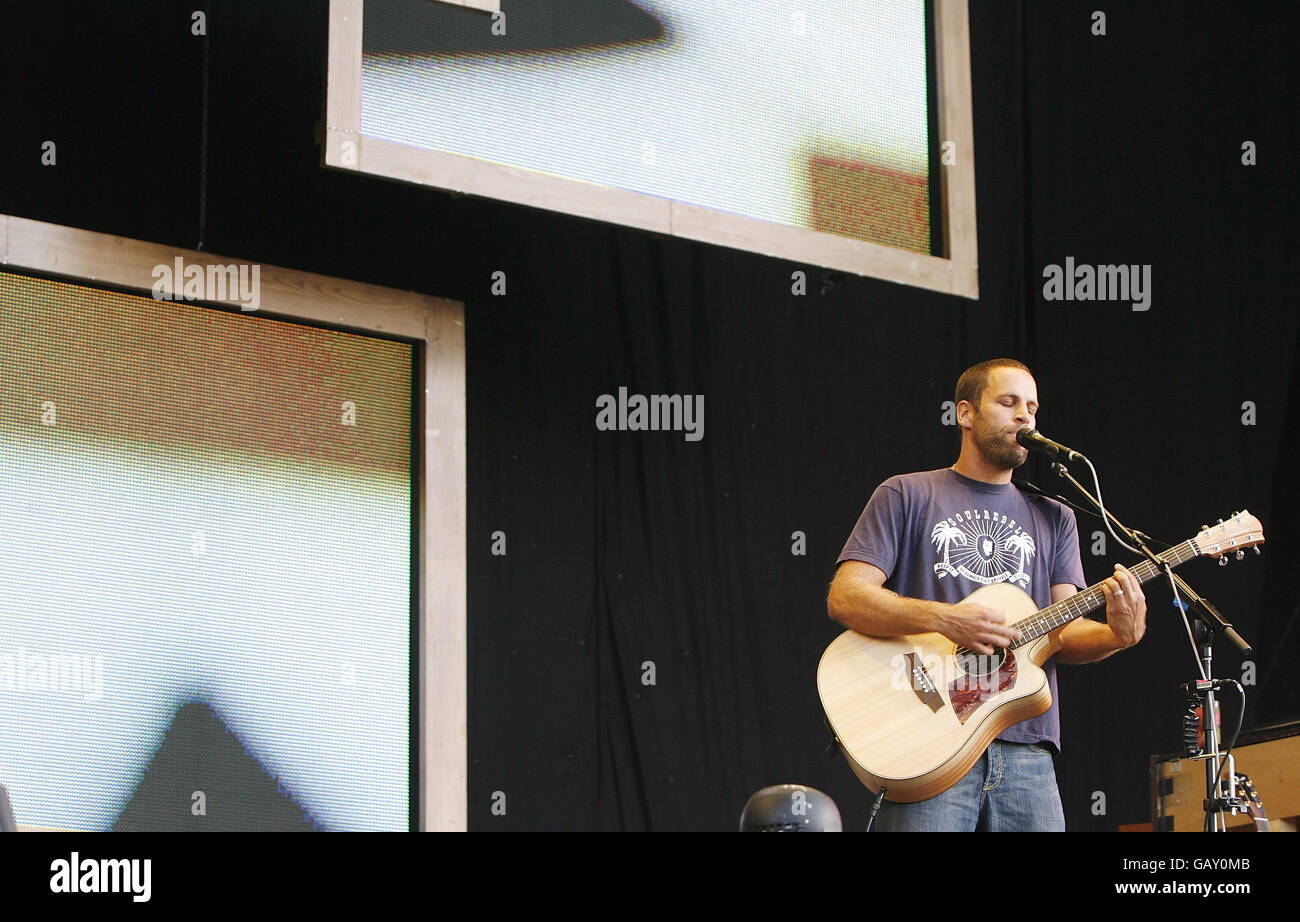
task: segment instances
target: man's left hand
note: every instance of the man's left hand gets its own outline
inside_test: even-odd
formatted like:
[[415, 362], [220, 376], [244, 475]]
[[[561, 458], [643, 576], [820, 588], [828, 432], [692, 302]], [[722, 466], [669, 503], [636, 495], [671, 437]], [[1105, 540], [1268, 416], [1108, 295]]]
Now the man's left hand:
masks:
[[1116, 563], [1114, 575], [1104, 580], [1102, 586], [1106, 600], [1106, 615], [1107, 623], [1124, 647], [1131, 647], [1141, 639], [1146, 629], [1146, 600], [1139, 580], [1127, 569]]

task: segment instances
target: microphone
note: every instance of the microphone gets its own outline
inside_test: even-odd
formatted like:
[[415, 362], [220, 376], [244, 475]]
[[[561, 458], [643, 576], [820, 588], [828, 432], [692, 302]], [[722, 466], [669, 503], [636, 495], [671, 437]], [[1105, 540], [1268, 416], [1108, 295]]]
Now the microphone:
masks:
[[1017, 433], [1016, 438], [1019, 444], [1028, 449], [1040, 451], [1054, 458], [1062, 458], [1071, 462], [1084, 459], [1083, 455], [1057, 442], [1043, 436], [1036, 429], [1028, 428], [1022, 428]]

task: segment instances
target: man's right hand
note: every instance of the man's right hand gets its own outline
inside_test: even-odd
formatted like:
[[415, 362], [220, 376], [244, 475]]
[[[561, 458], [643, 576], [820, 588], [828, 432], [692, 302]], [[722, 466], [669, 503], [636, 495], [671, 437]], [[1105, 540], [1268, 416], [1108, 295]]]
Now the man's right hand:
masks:
[[960, 646], [965, 646], [975, 652], [990, 655], [994, 653], [994, 647], [1006, 647], [1021, 639], [1021, 633], [1006, 623], [1004, 612], [976, 603], [965, 602], [946, 606], [940, 614], [938, 632], [952, 640]]

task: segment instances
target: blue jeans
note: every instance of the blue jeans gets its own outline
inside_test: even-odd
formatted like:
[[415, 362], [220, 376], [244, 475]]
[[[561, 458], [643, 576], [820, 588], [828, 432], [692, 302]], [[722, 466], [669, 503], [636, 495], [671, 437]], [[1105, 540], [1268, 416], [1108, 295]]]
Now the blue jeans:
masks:
[[988, 750], [956, 784], [937, 796], [914, 803], [883, 802], [872, 829], [883, 831], [1065, 831], [1064, 819], [1050, 747], [994, 740]]

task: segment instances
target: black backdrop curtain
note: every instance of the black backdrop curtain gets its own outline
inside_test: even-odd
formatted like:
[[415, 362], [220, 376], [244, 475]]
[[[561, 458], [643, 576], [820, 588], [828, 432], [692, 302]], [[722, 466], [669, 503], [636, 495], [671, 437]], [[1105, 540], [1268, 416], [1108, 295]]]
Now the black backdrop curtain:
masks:
[[[1171, 542], [1245, 505], [1265, 521], [1266, 555], [1222, 570], [1198, 561], [1184, 571], [1258, 646], [1247, 726], [1300, 716], [1294, 661], [1300, 641], [1289, 561], [1300, 548], [1300, 508], [1290, 481], [1300, 421], [1293, 251], [1296, 72], [1289, 35], [1272, 10], [1203, 3], [1125, 4], [1108, 11], [1107, 35], [1092, 35], [1092, 5], [973, 2], [971, 16], [981, 297], [975, 302], [868, 279], [827, 277], [815, 268], [572, 218], [323, 170], [319, 156], [326, 14], [321, 3], [238, 4], [209, 2], [209, 63], [188, 38], [189, 11], [160, 1], [104, 10], [48, 3], [31, 29], [9, 28], [3, 63], [13, 142], [4, 144], [0, 211], [130, 236], [464, 299], [469, 351], [469, 811], [471, 829], [732, 829], [752, 791], [782, 781], [813, 785], [835, 797], [851, 829], [864, 821], [869, 798], [838, 755], [830, 757], [813, 675], [821, 650], [839, 631], [825, 616], [824, 595], [838, 551], [875, 484], [893, 473], [951, 465], [959, 440], [940, 415], [960, 370], [984, 358], [1011, 354], [1036, 370], [1043, 429], [1095, 459], [1109, 504], [1125, 520]], [[1065, 749], [1057, 764], [1070, 829], [1106, 829], [1147, 818], [1147, 756], [1179, 746], [1180, 682], [1194, 669], [1166, 589], [1149, 585], [1150, 634], [1136, 650], [1060, 672]], [[1150, 264], [1153, 293], [1149, 311], [1114, 302], [1045, 302], [1042, 268], [1065, 262]], [[596, 431], [596, 398], [623, 387], [631, 393], [704, 395], [704, 434]], [[1087, 578], [1100, 580], [1123, 555], [1109, 540], [1105, 557], [1092, 555], [1094, 522], [1080, 521]], [[35, 150], [53, 132], [61, 139], [58, 170], [41, 170]], [[199, 115], [206, 66], [209, 156], [201, 159]], [[1221, 648], [1219, 674], [1241, 676], [1240, 658]], [[1240, 164], [1243, 141], [1257, 143], [1258, 166]], [[1034, 460], [1025, 473], [1046, 487], [1049, 474]], [[796, 271], [808, 273], [807, 295], [791, 293]], [[489, 290], [496, 271], [506, 273], [506, 295]]]

